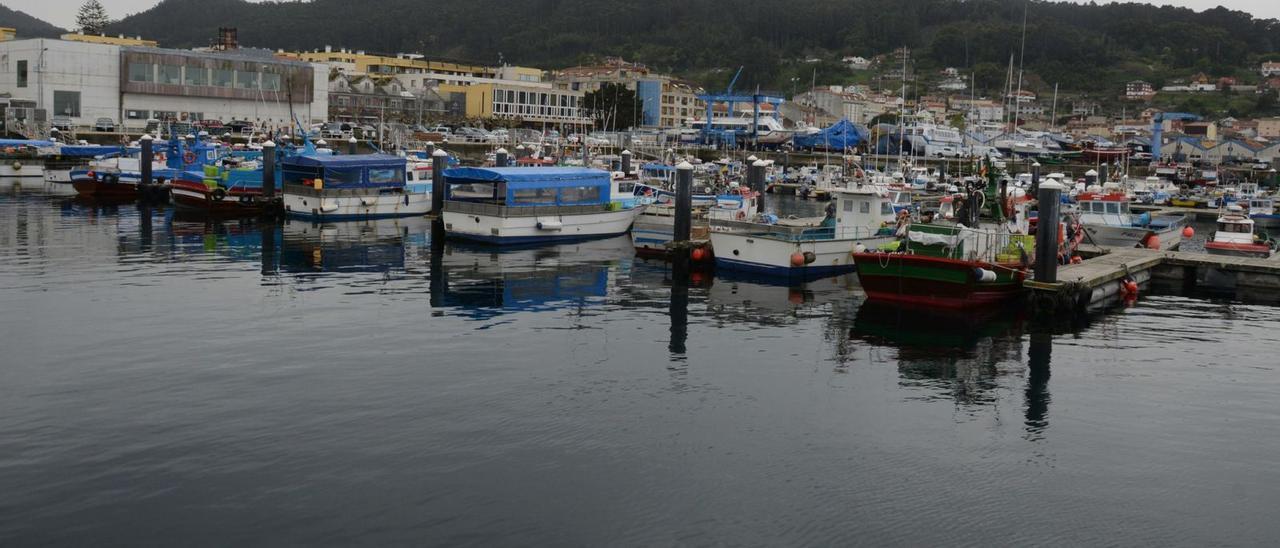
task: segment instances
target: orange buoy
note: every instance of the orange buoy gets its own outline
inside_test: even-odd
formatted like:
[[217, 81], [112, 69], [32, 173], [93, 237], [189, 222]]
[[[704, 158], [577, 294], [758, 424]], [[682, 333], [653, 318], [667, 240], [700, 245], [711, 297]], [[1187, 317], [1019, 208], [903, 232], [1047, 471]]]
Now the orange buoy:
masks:
[[795, 267], [799, 267], [804, 266], [805, 262], [805, 257], [803, 253], [797, 252], [790, 255], [790, 262], [791, 266]]
[[1160, 248], [1160, 242], [1159, 237], [1155, 234], [1150, 234], [1144, 239], [1143, 244], [1145, 248], [1158, 250]]
[[1185, 238], [1192, 238], [1195, 234], [1194, 228], [1190, 226], [1186, 226], [1182, 231], [1182, 236]]
[[1139, 287], [1136, 281], [1129, 279], [1125, 279], [1122, 283], [1122, 292], [1127, 296], [1136, 296], [1138, 293]]
[[1071, 257], [1070, 262], [1072, 264], [1079, 264], [1083, 261], [1082, 257], [1078, 255], [1075, 255]]
[[695, 248], [691, 251], [690, 256], [691, 259], [696, 262], [700, 262], [705, 259], [706, 253], [703, 248], [699, 247], [700, 248]]

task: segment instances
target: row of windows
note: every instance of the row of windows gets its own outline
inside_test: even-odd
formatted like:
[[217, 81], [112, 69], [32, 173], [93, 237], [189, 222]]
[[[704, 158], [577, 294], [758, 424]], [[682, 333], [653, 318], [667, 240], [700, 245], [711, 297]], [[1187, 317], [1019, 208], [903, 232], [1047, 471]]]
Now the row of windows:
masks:
[[216, 87], [270, 91], [281, 91], [284, 79], [281, 74], [251, 71], [159, 64], [131, 63], [128, 66], [128, 78], [129, 82]]
[[507, 103], [526, 105], [558, 106], [565, 107], [577, 107], [578, 96], [540, 92], [532, 92], [509, 90], [496, 90], [494, 97], [494, 104]]
[[524, 115], [565, 117], [574, 117], [578, 116], [578, 112], [576, 108], [564, 107], [547, 107], [528, 105], [514, 105], [501, 103], [494, 106], [494, 113], [499, 114]]

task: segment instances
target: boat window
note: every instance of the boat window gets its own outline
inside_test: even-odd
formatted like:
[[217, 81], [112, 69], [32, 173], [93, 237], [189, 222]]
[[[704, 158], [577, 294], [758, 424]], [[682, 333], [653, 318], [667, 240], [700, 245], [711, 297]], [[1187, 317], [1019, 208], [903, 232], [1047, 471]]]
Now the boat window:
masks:
[[601, 186], [584, 186], [582, 187], [568, 187], [560, 189], [560, 197], [559, 202], [563, 204], [589, 204], [600, 203], [601, 199]]
[[511, 205], [551, 205], [555, 203], [556, 199], [556, 190], [547, 188], [533, 188], [529, 189], [516, 189], [512, 191], [512, 196]]
[[892, 204], [888, 202], [881, 202], [881, 212], [880, 210], [881, 215], [894, 215], [894, 209]]
[[859, 201], [859, 212], [862, 214], [869, 214], [871, 210], [870, 208], [871, 206], [870, 202], [866, 201]]
[[409, 170], [406, 174], [406, 179], [411, 182], [414, 181], [414, 172]]
[[853, 201], [849, 200], [843, 200], [843, 211], [848, 212], [853, 212]]
[[377, 184], [397, 183], [404, 181], [404, 171], [400, 168], [371, 168], [369, 171], [369, 182]]
[[346, 169], [327, 169], [325, 173], [325, 178], [324, 180], [326, 185], [358, 184], [361, 179], [361, 169], [357, 168], [350, 168]]
[[1111, 214], [1120, 214], [1120, 204], [1117, 202], [1106, 202], [1106, 213]]
[[1129, 209], [1129, 204], [1125, 203], [1121, 203], [1120, 206], [1120, 210], [1122, 214], [1127, 214], [1130, 212]]

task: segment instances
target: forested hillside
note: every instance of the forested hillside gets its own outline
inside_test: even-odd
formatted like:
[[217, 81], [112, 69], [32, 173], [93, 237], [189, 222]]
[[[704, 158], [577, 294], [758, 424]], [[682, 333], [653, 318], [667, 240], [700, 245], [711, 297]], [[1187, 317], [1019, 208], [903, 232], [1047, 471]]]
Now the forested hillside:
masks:
[[67, 31], [22, 12], [0, 5], [0, 27], [7, 27], [16, 29], [18, 37], [57, 37]]
[[[1011, 0], [456, 0], [314, 0], [307, 2], [250, 3], [239, 0], [166, 0], [157, 7], [115, 23], [108, 31], [150, 36], [169, 46], [207, 45], [219, 26], [238, 26], [242, 43], [254, 46], [309, 49], [329, 45], [385, 52], [420, 51], [430, 55], [490, 63], [504, 61], [551, 68], [578, 63], [592, 56], [617, 55], [701, 80], [703, 84], [722, 86], [739, 64], [746, 67], [740, 85], [785, 90], [797, 79], [834, 83], [850, 77], [833, 61], [844, 55], [874, 56], [904, 45], [913, 49], [919, 70], [950, 66], [975, 70], [981, 88], [1001, 86], [1011, 54], [1019, 57], [1024, 9], [1027, 17], [1025, 59], [1030, 87], [1060, 84], [1063, 90], [1100, 88], [1138, 77], [1154, 81], [1200, 72], [1247, 77], [1262, 59], [1280, 57], [1280, 23], [1221, 8], [1198, 13], [1187, 9], [1136, 4], [1089, 5]], [[803, 58], [824, 60], [801, 64]]]

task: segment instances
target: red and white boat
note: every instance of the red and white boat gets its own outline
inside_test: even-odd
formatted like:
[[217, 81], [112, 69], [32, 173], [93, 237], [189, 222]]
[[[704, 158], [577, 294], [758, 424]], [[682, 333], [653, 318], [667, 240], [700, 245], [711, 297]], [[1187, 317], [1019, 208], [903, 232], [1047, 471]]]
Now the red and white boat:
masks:
[[1274, 252], [1273, 243], [1259, 238], [1254, 233], [1254, 222], [1238, 205], [1231, 205], [1218, 218], [1216, 228], [1210, 241], [1206, 242], [1204, 247], [1207, 253], [1214, 255], [1260, 258], [1271, 258]]

